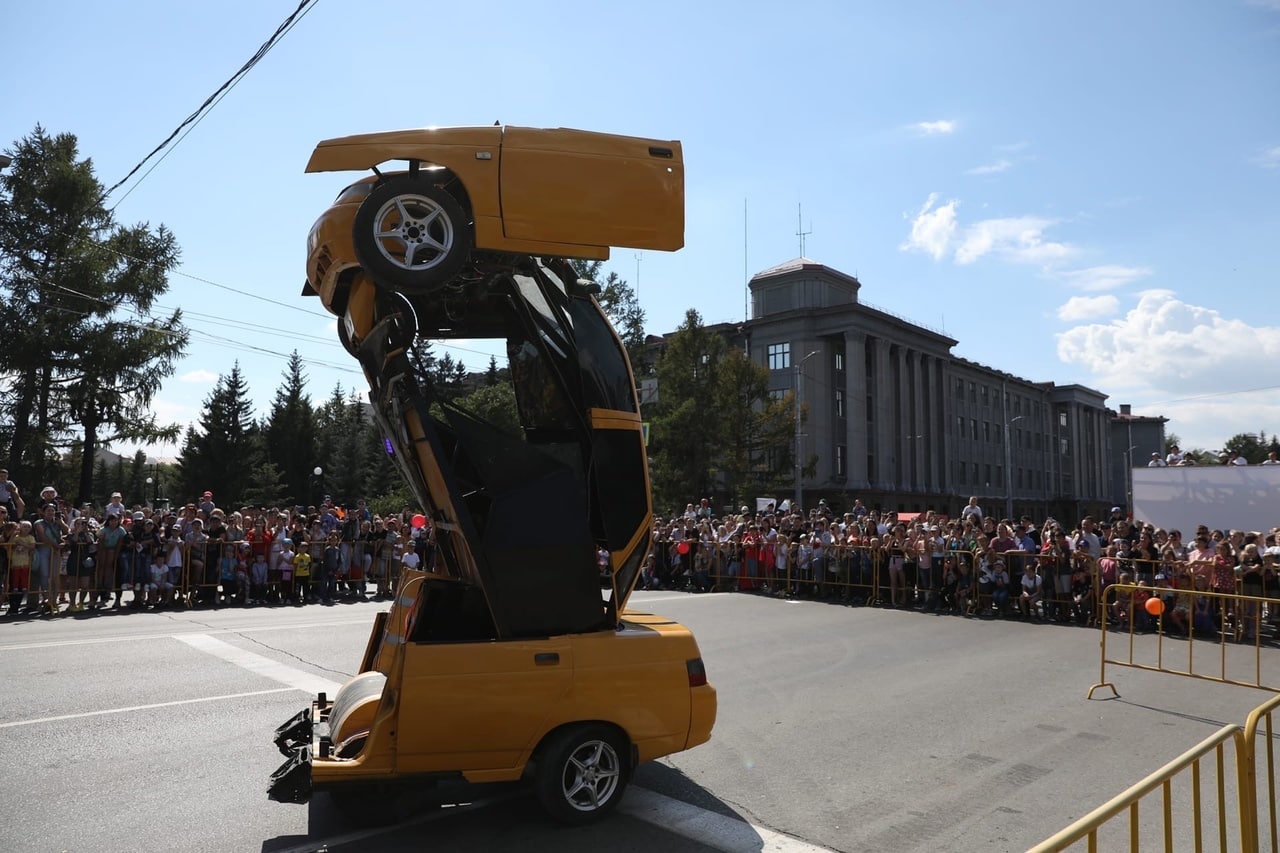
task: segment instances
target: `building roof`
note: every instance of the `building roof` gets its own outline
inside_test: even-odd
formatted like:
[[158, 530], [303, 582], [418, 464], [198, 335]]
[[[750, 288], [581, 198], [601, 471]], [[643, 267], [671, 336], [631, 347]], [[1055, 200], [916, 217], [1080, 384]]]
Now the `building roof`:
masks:
[[854, 277], [806, 257], [798, 257], [758, 272], [749, 281], [754, 283], [762, 280], [802, 272], [819, 272], [824, 273], [836, 279], [847, 281], [860, 286], [860, 282]]

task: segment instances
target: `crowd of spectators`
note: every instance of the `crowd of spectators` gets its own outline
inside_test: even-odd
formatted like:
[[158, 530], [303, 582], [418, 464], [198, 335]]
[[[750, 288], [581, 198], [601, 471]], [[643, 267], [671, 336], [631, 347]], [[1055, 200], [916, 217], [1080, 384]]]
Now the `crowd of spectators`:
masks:
[[106, 609], [151, 609], [180, 606], [333, 603], [341, 600], [391, 598], [401, 567], [430, 568], [434, 557], [434, 539], [428, 518], [405, 507], [400, 513], [384, 517], [371, 514], [364, 499], [344, 508], [326, 496], [319, 506], [227, 509], [218, 506], [211, 491], [173, 511], [136, 504], [128, 506], [117, 491], [103, 507], [68, 505], [51, 485], [42, 489], [38, 499], [28, 500], [0, 469], [0, 606], [8, 616], [90, 612]]
[[846, 512], [836, 513], [823, 501], [805, 513], [787, 506], [716, 514], [707, 499], [655, 524], [655, 552], [642, 571], [642, 589], [752, 590], [780, 595], [824, 598], [961, 615], [1095, 624], [1102, 614], [1119, 627], [1216, 637], [1227, 631], [1234, 639], [1253, 641], [1261, 630], [1280, 621], [1280, 528], [1264, 531], [1220, 530], [1201, 525], [1191, 532], [1159, 528], [1129, 516], [1118, 506], [1105, 518], [1084, 517], [1074, 524], [1052, 519], [1000, 518], [987, 513], [973, 497], [956, 518], [929, 511], [900, 518], [896, 512], [870, 509], [857, 500]]

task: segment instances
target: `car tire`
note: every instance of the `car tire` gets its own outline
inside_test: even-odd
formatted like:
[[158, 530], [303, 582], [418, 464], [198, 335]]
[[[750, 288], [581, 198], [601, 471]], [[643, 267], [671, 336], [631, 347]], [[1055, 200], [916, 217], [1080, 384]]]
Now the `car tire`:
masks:
[[363, 201], [353, 220], [353, 244], [357, 259], [368, 274], [381, 285], [412, 295], [423, 295], [442, 288], [454, 278], [467, 260], [474, 242], [471, 220], [459, 202], [447, 191], [421, 176], [401, 175], [379, 184]]
[[535, 783], [539, 800], [549, 815], [560, 822], [575, 825], [585, 824], [602, 818], [615, 808], [622, 796], [631, 775], [628, 766], [627, 751], [618, 732], [609, 726], [597, 724], [585, 724], [568, 728], [556, 733], [544, 744], [537, 762]]

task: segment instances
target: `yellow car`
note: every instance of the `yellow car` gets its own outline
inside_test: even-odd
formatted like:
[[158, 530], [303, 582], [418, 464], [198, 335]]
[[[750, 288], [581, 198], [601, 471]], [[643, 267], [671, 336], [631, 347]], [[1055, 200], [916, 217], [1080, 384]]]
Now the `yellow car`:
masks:
[[463, 269], [472, 251], [607, 260], [611, 246], [672, 251], [684, 246], [683, 165], [680, 143], [576, 130], [494, 126], [420, 129], [358, 135], [322, 141], [312, 155], [306, 171], [374, 171], [371, 175], [347, 187], [315, 225], [308, 241], [308, 280], [319, 293], [330, 293], [359, 266], [380, 282], [405, 292], [424, 292], [450, 282]]
[[[340, 317], [340, 338], [361, 364], [370, 388], [371, 408], [403, 476], [430, 516], [435, 552], [428, 571], [403, 571], [395, 602], [373, 627], [359, 673], [330, 698], [323, 695], [276, 731], [276, 744], [289, 759], [272, 777], [268, 795], [283, 802], [303, 802], [320, 789], [364, 812], [436, 782], [531, 782], [549, 813], [569, 823], [596, 819], [615, 806], [637, 764], [707, 742], [716, 718], [716, 698], [691, 631], [667, 619], [625, 609], [651, 544], [652, 517], [647, 462], [635, 385], [625, 349], [596, 300], [594, 282], [583, 281], [564, 257], [472, 249], [452, 276], [421, 287], [416, 251], [385, 267], [354, 257], [360, 242], [317, 239], [313, 230], [311, 248], [329, 247], [325, 266], [309, 262], [307, 289]], [[510, 433], [437, 396], [411, 350], [423, 339], [503, 340], [521, 429]], [[557, 235], [559, 247], [590, 247], [591, 240], [550, 220], [529, 224], [530, 235]], [[357, 224], [367, 204], [376, 223], [398, 196], [375, 189], [356, 205]], [[312, 159], [312, 168], [339, 162], [325, 142]], [[316, 226], [323, 235], [346, 203], [342, 196]], [[483, 207], [472, 184], [469, 204], [479, 233]], [[609, 226], [599, 224], [587, 233], [603, 237]], [[364, 156], [386, 160], [389, 147]], [[449, 203], [416, 185], [416, 194]], [[600, 551], [609, 554], [602, 584]], [[683, 210], [682, 188], [671, 209]]]

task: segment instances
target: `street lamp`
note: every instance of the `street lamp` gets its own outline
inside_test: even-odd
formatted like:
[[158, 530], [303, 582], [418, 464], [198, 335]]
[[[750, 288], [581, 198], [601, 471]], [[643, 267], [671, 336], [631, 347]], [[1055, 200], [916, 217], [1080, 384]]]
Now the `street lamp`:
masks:
[[147, 486], [145, 498], [148, 498], [148, 505], [154, 509], [155, 503], [154, 499], [150, 497], [158, 492], [153, 488], [155, 481], [153, 477], [148, 476], [145, 481]]
[[1132, 451], [1138, 447], [1138, 445], [1131, 445], [1125, 453], [1126, 467], [1126, 513], [1132, 515], [1133, 511], [1133, 468]]
[[0, 154], [0, 169], [6, 168], [12, 163], [12, 159], [9, 155]]
[[1016, 416], [1011, 420], [1007, 418], [1007, 404], [1005, 410], [1006, 419], [1004, 433], [1005, 465], [1006, 506], [1005, 518], [1013, 521], [1013, 478], [1011, 436], [1010, 425], [1026, 417], [1022, 415]]
[[314, 504], [318, 509], [320, 505], [323, 492], [323, 471], [322, 467], [317, 465], [312, 471], [313, 479], [313, 486], [315, 499]]
[[803, 377], [803, 365], [812, 357], [819, 353], [815, 350], [807, 355], [796, 364], [795, 439], [795, 511], [802, 511], [802, 496], [803, 492], [802, 479], [801, 444], [802, 437], [801, 426], [802, 387]]

